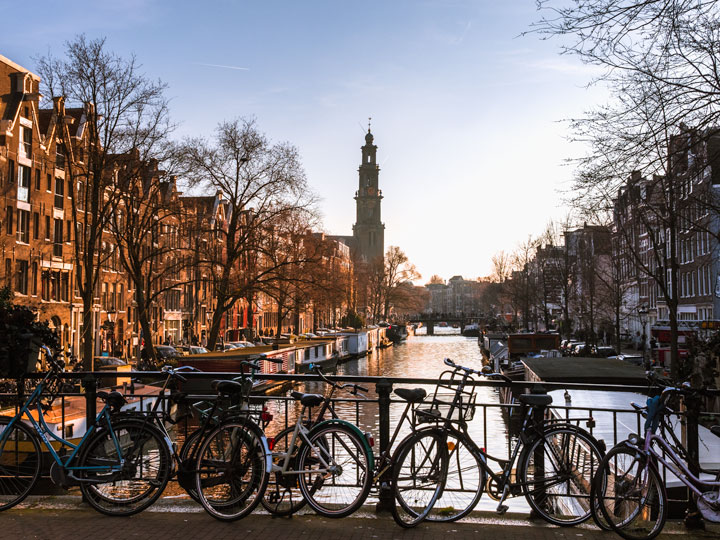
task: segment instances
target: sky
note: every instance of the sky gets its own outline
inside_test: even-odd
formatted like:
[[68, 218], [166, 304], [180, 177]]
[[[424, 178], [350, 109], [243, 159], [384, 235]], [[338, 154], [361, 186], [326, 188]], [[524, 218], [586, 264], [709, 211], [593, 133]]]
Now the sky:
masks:
[[571, 185], [573, 167], [565, 161], [583, 154], [583, 147], [571, 142], [565, 119], [576, 117], [604, 100], [603, 88], [586, 87], [594, 72], [575, 58], [559, 55], [559, 42], [523, 34], [539, 17], [534, 0], [322, 1], [220, 1], [108, 0], [51, 2], [37, 0], [29, 12], [23, 3], [0, 0], [5, 22], [0, 48], [0, 53], [32, 71], [40, 54], [62, 55], [64, 42], [83, 32], [90, 38], [105, 37], [109, 49], [123, 56], [135, 54], [146, 75], [167, 82], [173, 119], [179, 126], [174, 136], [211, 136], [218, 122], [237, 117], [253, 117], [271, 140], [290, 142], [299, 149], [310, 187], [320, 196], [325, 233], [350, 236], [355, 218], [354, 192], [358, 187], [358, 168], [369, 116], [377, 148], [386, 246], [400, 246], [423, 277], [416, 284], [426, 283], [435, 273], [446, 280], [457, 274], [471, 280], [491, 273], [491, 256], [500, 251], [510, 252], [531, 235], [539, 235], [550, 219], [560, 220], [569, 212], [564, 198]]

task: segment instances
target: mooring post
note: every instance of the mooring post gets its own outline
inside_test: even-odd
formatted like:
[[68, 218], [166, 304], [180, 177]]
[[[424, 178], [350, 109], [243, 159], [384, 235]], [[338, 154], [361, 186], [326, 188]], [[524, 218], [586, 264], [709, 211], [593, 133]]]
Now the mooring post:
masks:
[[88, 429], [94, 424], [97, 413], [96, 410], [96, 404], [97, 396], [96, 392], [97, 388], [97, 382], [94, 376], [89, 372], [83, 379], [83, 384], [85, 393], [86, 405], [86, 429]]
[[[384, 378], [376, 382], [376, 391], [378, 396], [379, 416], [379, 434], [380, 454], [390, 451], [390, 396], [393, 386], [391, 382]], [[391, 511], [391, 504], [394, 504], [391, 486], [391, 469], [387, 469], [379, 479], [380, 484], [379, 489], [379, 498], [376, 511]]]

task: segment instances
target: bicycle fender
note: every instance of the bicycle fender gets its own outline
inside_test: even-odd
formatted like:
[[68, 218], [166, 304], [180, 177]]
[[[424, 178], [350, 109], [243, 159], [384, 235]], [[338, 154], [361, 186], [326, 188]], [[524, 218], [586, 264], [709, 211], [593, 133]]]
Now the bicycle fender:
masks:
[[264, 474], [269, 474], [272, 469], [272, 452], [270, 451], [266, 436], [262, 429], [253, 422], [247, 422], [246, 426], [252, 431], [262, 444], [262, 450], [264, 455], [265, 461], [266, 473]]
[[374, 471], [374, 455], [364, 434], [357, 426], [345, 420], [339, 419], [327, 419], [315, 425], [310, 432], [310, 434], [327, 425], [341, 425], [347, 427], [357, 435], [362, 442], [369, 457], [369, 465], [370, 471]]

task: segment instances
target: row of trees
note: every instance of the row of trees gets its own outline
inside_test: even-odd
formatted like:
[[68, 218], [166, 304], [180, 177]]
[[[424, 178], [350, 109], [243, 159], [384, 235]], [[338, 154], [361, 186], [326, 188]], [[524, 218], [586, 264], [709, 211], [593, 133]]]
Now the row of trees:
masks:
[[[152, 322], [160, 300], [173, 289], [194, 290], [194, 299], [208, 283], [212, 314], [207, 344], [216, 346], [224, 317], [239, 301], [248, 307], [251, 326], [259, 295], [271, 299], [277, 312], [277, 336], [284, 320], [311, 304], [318, 310], [334, 314], [341, 308], [356, 312], [367, 305], [374, 320], [389, 318], [391, 307], [411, 303], [408, 281], [420, 277], [399, 248], [391, 246], [385, 259], [356, 272], [321, 234], [311, 233], [320, 227], [317, 199], [307, 183], [297, 148], [287, 143], [273, 143], [259, 129], [252, 118], [220, 122], [212, 138], [194, 137], [174, 141], [165, 84], [147, 78], [134, 57], [122, 58], [107, 50], [104, 39], [92, 40], [80, 36], [67, 43], [63, 58], [48, 55], [37, 59], [44, 94], [54, 101], [57, 153], [65, 163], [66, 178], [72, 186], [71, 211], [75, 225], [74, 261], [78, 270], [76, 286], [83, 303], [82, 356], [85, 367], [90, 369], [93, 355], [93, 309], [103, 270], [112, 261], [129, 277], [137, 319], [147, 345], [151, 345]], [[200, 195], [217, 195], [221, 208], [208, 208], [199, 197], [177, 197], [175, 178], [181, 178], [183, 190]], [[86, 114], [83, 130], [76, 126], [79, 108]]]
[[[720, 39], [720, 9], [714, 0], [573, 0], [569, 2], [538, 1], [541, 17], [530, 32], [560, 41], [562, 52], [598, 68], [600, 73], [593, 82], [607, 86], [611, 96], [609, 101], [570, 121], [572, 137], [589, 147], [587, 155], [578, 161], [574, 185], [569, 197], [580, 215], [599, 224], [612, 224], [617, 251], [609, 267], [608, 292], [618, 326], [618, 301], [624, 297], [619, 276], [622, 264], [629, 264], [637, 274], [648, 279], [666, 305], [672, 334], [671, 349], [673, 375], [678, 376], [678, 283], [680, 231], [706, 232], [718, 239], [720, 232], [708, 215], [717, 216], [718, 204], [713, 189], [717, 172], [720, 81], [717, 68], [717, 44]], [[617, 200], [624, 192], [636, 189], [632, 216], [618, 216]], [[643, 181], [632, 187], [625, 184], [632, 171], [639, 171]], [[698, 183], [710, 174], [713, 180], [702, 184], [706, 188], [692, 190], [693, 183]], [[648, 243], [641, 246], [637, 240], [642, 236]]]

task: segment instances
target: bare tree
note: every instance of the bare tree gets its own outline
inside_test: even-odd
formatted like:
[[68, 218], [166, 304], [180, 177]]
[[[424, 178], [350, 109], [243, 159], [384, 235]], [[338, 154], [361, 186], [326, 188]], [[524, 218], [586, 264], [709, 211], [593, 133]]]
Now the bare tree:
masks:
[[[578, 56], [582, 61], [603, 68], [596, 80], [608, 85], [612, 98], [609, 103], [571, 122], [575, 138], [589, 143], [593, 149], [580, 163], [576, 200], [586, 207], [612, 209], [612, 199], [619, 193], [628, 174], [638, 170], [644, 179], [640, 187], [638, 213], [631, 222], [634, 229], [618, 225], [628, 247], [634, 246], [638, 227], [648, 235], [650, 250], [630, 250], [635, 265], [653, 281], [667, 307], [671, 334], [671, 364], [673, 377], [679, 377], [677, 317], [678, 295], [678, 232], [685, 219], [679, 203], [685, 177], [684, 157], [690, 148], [679, 144], [674, 136], [686, 125], [693, 125], [707, 143], [718, 134], [720, 83], [717, 66], [717, 44], [720, 40], [720, 6], [713, 0], [574, 0], [568, 5], [557, 7], [552, 2], [540, 2], [545, 15], [533, 29], [547, 37], [560, 36], [570, 40], [562, 52]], [[690, 137], [687, 144], [697, 144]]]
[[218, 338], [223, 316], [239, 299], [247, 297], [271, 270], [260, 266], [256, 259], [261, 248], [263, 232], [294, 212], [313, 208], [315, 200], [307, 185], [297, 149], [286, 143], [272, 143], [260, 132], [253, 119], [237, 119], [218, 124], [213, 142], [198, 138], [185, 140], [181, 147], [187, 177], [197, 189], [221, 193], [227, 206], [226, 225], [205, 232], [217, 238], [223, 249], [213, 249], [204, 254], [206, 265], [212, 276], [215, 303], [208, 343], [213, 348]]
[[[123, 58], [109, 51], [104, 39], [90, 40], [81, 35], [66, 43], [63, 59], [48, 55], [38, 59], [38, 72], [43, 79], [45, 95], [52, 97], [55, 103], [56, 135], [58, 154], [66, 164], [65, 175], [71, 187], [71, 215], [76, 225], [74, 243], [77, 287], [83, 303], [82, 334], [82, 356], [85, 369], [93, 369], [93, 305], [103, 262], [114, 254], [101, 249], [104, 233], [112, 218], [112, 213], [117, 204], [117, 186], [124, 183], [120, 177], [135, 178], [138, 172], [131, 167], [117, 169], [113, 167], [114, 156], [136, 152], [138, 165], [156, 157], [171, 128], [164, 83], [152, 81], [143, 74], [134, 56]], [[77, 108], [65, 108], [66, 103]]]

